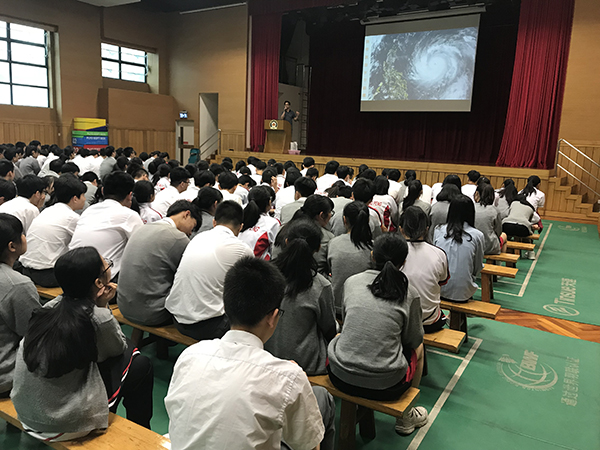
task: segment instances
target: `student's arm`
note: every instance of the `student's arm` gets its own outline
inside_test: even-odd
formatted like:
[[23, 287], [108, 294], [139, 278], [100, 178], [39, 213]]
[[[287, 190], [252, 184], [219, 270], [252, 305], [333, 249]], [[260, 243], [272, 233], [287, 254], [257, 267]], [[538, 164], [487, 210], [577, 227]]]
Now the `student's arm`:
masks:
[[117, 320], [114, 318], [110, 309], [95, 307], [93, 317], [96, 333], [98, 353], [98, 362], [102, 362], [111, 357], [119, 355], [123, 353], [127, 346], [126, 339]]
[[[496, 208], [496, 217], [494, 221], [494, 229], [496, 236], [500, 236], [502, 232], [502, 221], [501, 214]], [[494, 208], [496, 207], [492, 206], [490, 206]]]
[[423, 343], [423, 338], [422, 311], [420, 299], [415, 290], [409, 290], [406, 301], [408, 304], [409, 309], [406, 323], [405, 323], [402, 331], [401, 340], [403, 348], [409, 348], [415, 350]]
[[30, 281], [17, 285], [12, 288], [13, 291], [7, 295], [6, 300], [0, 303], [0, 317], [5, 324], [16, 334], [21, 337], [24, 336], [28, 328], [29, 321], [34, 310], [41, 307], [37, 291], [33, 282]]
[[483, 268], [484, 266], [483, 262], [484, 258], [484, 244], [482, 236], [480, 236], [476, 239], [473, 239], [475, 245], [475, 249], [473, 257], [473, 277], [477, 277]]
[[35, 175], [38, 175], [41, 169], [41, 168], [38, 161], [34, 159], [33, 161], [32, 168], [33, 171]]
[[175, 273], [178, 267], [181, 260], [183, 254], [186, 248], [190, 241], [187, 237], [182, 236], [176, 240], [168, 253], [168, 255], [166, 263], [173, 273]]
[[317, 323], [318, 327], [321, 331], [323, 336], [328, 343], [335, 337], [337, 330], [336, 325], [334, 300], [332, 287], [330, 283], [328, 283], [321, 292], [318, 302]]

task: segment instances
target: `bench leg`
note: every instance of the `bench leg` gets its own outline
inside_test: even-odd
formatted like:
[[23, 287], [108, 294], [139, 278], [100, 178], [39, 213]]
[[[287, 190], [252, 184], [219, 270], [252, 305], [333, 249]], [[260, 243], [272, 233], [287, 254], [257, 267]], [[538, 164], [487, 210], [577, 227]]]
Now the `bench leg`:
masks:
[[344, 400], [341, 401], [340, 424], [340, 429], [338, 450], [354, 450], [356, 445], [356, 415], [357, 405], [351, 402]]
[[141, 342], [143, 338], [143, 334], [144, 334], [143, 330], [138, 329], [134, 327], [131, 335], [131, 339], [135, 346], [139, 348]]
[[465, 344], [468, 340], [467, 325], [467, 317], [465, 313], [460, 312], [456, 312], [452, 311], [450, 315], [450, 329], [461, 331], [465, 333]]
[[484, 302], [490, 302], [492, 289], [492, 278], [490, 275], [481, 273], [481, 288], [482, 296], [481, 300]]
[[364, 440], [369, 441], [375, 439], [376, 435], [375, 421], [374, 416], [374, 411], [368, 408], [359, 406], [358, 413], [359, 419], [358, 419], [360, 435]]

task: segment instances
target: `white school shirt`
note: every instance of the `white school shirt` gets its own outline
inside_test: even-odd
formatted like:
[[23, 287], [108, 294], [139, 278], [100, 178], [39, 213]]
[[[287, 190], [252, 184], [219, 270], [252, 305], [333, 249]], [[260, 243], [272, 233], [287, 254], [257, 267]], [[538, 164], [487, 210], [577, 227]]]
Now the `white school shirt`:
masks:
[[461, 193], [469, 197], [474, 203], [474, 195], [476, 191], [477, 187], [477, 185], [470, 184], [466, 184], [461, 186]]
[[[534, 188], [534, 192], [528, 196], [527, 195], [526, 199], [534, 208], [537, 213], [538, 208], [543, 208], [545, 204], [545, 194], [541, 191], [536, 188]], [[522, 194], [522, 191], [518, 192]]]
[[156, 185], [155, 186], [155, 194], [157, 194], [171, 185], [170, 180], [168, 177], [163, 177], [158, 180]]
[[388, 195], [389, 195], [395, 200], [398, 205], [399, 202], [398, 197], [400, 193], [401, 185], [401, 183], [393, 180], [388, 179], [389, 184]]
[[182, 192], [179, 196], [179, 200], [185, 200], [192, 201], [196, 199], [199, 191], [199, 188], [190, 184], [187, 189], [186, 191]]
[[180, 192], [173, 186], [169, 186], [158, 193], [155, 198], [154, 202], [152, 202], [152, 208], [164, 217], [166, 217], [169, 207], [178, 200], [180, 199]]
[[369, 207], [373, 208], [379, 213], [379, 217], [383, 220], [383, 225], [391, 232], [397, 231], [397, 229], [393, 222], [398, 223], [398, 206], [394, 198], [389, 195], [374, 195]]
[[436, 322], [441, 317], [440, 300], [440, 296], [441, 286], [446, 284], [450, 277], [448, 266], [447, 256], [443, 250], [424, 241], [408, 242], [408, 255], [404, 264], [401, 270], [407, 276], [410, 286], [414, 287], [419, 294], [422, 310], [423, 325], [430, 325]]
[[289, 186], [279, 190], [276, 195], [275, 208], [275, 218], [279, 220], [281, 219], [281, 211], [284, 206], [291, 203], [295, 201], [295, 186]]
[[306, 375], [298, 365], [275, 357], [263, 349], [263, 343], [256, 335], [240, 330], [230, 330], [220, 339], [202, 341], [185, 349], [176, 362], [165, 403], [169, 418], [169, 432], [172, 448], [180, 450], [206, 449], [217, 450], [245, 450], [249, 449], [280, 450], [282, 440], [296, 450], [313, 450], [323, 438], [325, 429], [315, 396]]
[[155, 157], [150, 157], [145, 161], [143, 162], [143, 166], [147, 171], [149, 170], [149, 166], [155, 159]]
[[276, 236], [281, 226], [280, 221], [263, 212], [259, 218], [255, 226], [246, 230], [239, 234], [239, 239], [250, 247], [253, 251], [255, 257], [269, 261], [272, 256], [272, 247], [274, 244]]
[[111, 271], [113, 277], [117, 275], [120, 271], [122, 255], [127, 242], [132, 233], [144, 224], [138, 214], [130, 209], [111, 199], [106, 199], [100, 203], [90, 206], [81, 215], [69, 246], [70, 250], [78, 247], [89, 246], [95, 247], [104, 258], [112, 261], [114, 265]]
[[80, 217], [77, 213], [64, 203], [58, 203], [43, 210], [33, 221], [28, 231], [27, 240], [27, 252], [19, 258], [24, 267], [36, 270], [43, 270], [53, 268], [58, 258], [68, 251], [69, 244]]
[[60, 158], [53, 153], [49, 153], [48, 157], [45, 159], [44, 163], [41, 168], [40, 173], [39, 171], [38, 176], [42, 178], [47, 175], [50, 170], [50, 166], [49, 168], [51, 162], [57, 159], [59, 159]]
[[248, 203], [248, 199], [249, 191], [245, 188], [240, 185], [238, 185], [238, 186], [234, 192], [234, 195], [236, 195], [240, 197], [242, 201], [242, 206], [245, 207]]
[[279, 192], [284, 187], [285, 183], [285, 176], [282, 174], [278, 174], [277, 177], [277, 186]]
[[442, 187], [442, 183], [435, 183], [432, 187], [432, 198], [431, 205], [437, 203], [437, 195], [441, 192], [443, 185]]
[[99, 157], [91, 157], [94, 158], [90, 161], [90, 165], [89, 170], [93, 172], [99, 177], [100, 177], [100, 167], [104, 159], [102, 157], [98, 156]]
[[6, 213], [17, 217], [21, 222], [23, 226], [23, 233], [26, 235], [31, 224], [36, 217], [40, 214], [40, 210], [35, 206], [26, 197], [18, 196], [13, 199], [0, 205], [0, 213]]
[[175, 276], [173, 286], [165, 302], [166, 309], [172, 313], [178, 322], [184, 324], [192, 324], [224, 315], [223, 297], [223, 285], [226, 273], [239, 259], [245, 256], [254, 256], [252, 250], [246, 244], [239, 240], [229, 228], [218, 225], [212, 229], [196, 235], [187, 247], [183, 255]]
[[140, 214], [140, 218], [142, 219], [143, 224], [152, 223], [157, 221], [163, 219], [164, 216], [154, 209], [152, 208], [152, 204], [148, 202], [148, 203], [139, 203]]
[[324, 193], [326, 189], [330, 188], [334, 183], [338, 181], [339, 178], [334, 174], [324, 174], [316, 180], [317, 188], [317, 190]]
[[227, 190], [223, 190], [219, 189], [219, 190], [223, 196], [223, 201], [233, 201], [237, 203], [241, 206], [242, 206], [242, 200], [240, 196], [229, 192]]
[[432, 195], [432, 189], [430, 186], [423, 184], [422, 187], [423, 191], [419, 199], [431, 205]]

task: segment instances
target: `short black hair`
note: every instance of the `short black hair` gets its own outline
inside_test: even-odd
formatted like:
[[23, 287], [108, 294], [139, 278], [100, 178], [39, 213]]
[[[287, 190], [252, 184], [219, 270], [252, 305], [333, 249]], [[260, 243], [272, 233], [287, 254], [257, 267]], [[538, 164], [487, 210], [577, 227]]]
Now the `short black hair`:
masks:
[[19, 179], [15, 181], [17, 190], [19, 196], [24, 197], [28, 199], [38, 192], [44, 191], [47, 187], [47, 182], [43, 179], [33, 174], [28, 174]]
[[204, 160], [200, 160], [196, 163], [198, 170], [202, 171], [203, 170], [209, 170], [209, 165], [207, 161]]
[[294, 183], [295, 192], [299, 192], [302, 197], [308, 197], [311, 195], [313, 195], [316, 190], [317, 186], [315, 181], [308, 177], [299, 177]]
[[295, 163], [293, 161], [289, 160], [283, 164], [283, 166], [286, 173], [289, 168], [293, 168], [296, 169], [297, 167]]
[[230, 172], [224, 172], [219, 175], [219, 180], [218, 180], [220, 188], [226, 190], [228, 190], [232, 188], [238, 184], [238, 179], [236, 175], [234, 173]]
[[283, 165], [282, 163], [277, 162], [273, 164], [273, 166], [277, 172], [278, 175], [282, 175], [284, 170]]
[[304, 168], [307, 168], [314, 165], [315, 163], [315, 162], [314, 158], [310, 157], [305, 157], [302, 164]]
[[229, 157], [223, 157], [222, 160], [222, 162], [225, 162], [226, 161], [230, 163], [233, 163], [232, 159]]
[[232, 325], [252, 327], [256, 325], [271, 312], [279, 308], [283, 299], [287, 282], [275, 265], [260, 259], [252, 257], [244, 257], [237, 261], [226, 274], [224, 282], [223, 298], [225, 311]]
[[264, 170], [267, 168], [267, 164], [264, 161], [260, 160], [256, 160], [253, 165], [255, 166], [257, 170]]
[[155, 191], [154, 187], [150, 181], [145, 180], [141, 180], [136, 183], [133, 189], [133, 194], [138, 203], [146, 203], [150, 202]]
[[71, 162], [67, 162], [61, 166], [60, 173], [71, 173], [75, 174], [80, 172], [80, 169], [75, 163]]
[[296, 185], [295, 184], [296, 180], [302, 177], [301, 173], [297, 168], [293, 167], [288, 167], [290, 168], [286, 169], [285, 187], [292, 186]]
[[49, 169], [54, 172], [59, 173], [61, 172], [62, 167], [64, 164], [63, 160], [61, 158], [57, 158], [59, 159], [52, 160], [49, 165]]
[[30, 140], [29, 146], [33, 146], [37, 147], [41, 145], [41, 142], [38, 140], [32, 140], [31, 142]]
[[289, 100], [285, 100], [284, 102], [284, 106], [286, 103], [291, 105], [290, 101]]
[[73, 174], [68, 173], [60, 176], [54, 183], [54, 195], [58, 203], [67, 203], [74, 197], [80, 197], [81, 195], [86, 193], [87, 189], [86, 185]]
[[215, 177], [220, 175], [221, 173], [225, 172], [225, 170], [221, 165], [217, 163], [214, 163], [209, 166], [209, 170], [215, 175]]
[[129, 158], [132, 154], [134, 150], [132, 147], [125, 147], [123, 150], [123, 155]]
[[233, 201], [224, 201], [218, 204], [215, 214], [214, 219], [218, 225], [224, 224], [231, 225], [236, 227], [242, 224], [243, 220], [243, 210], [242, 206], [237, 203]]
[[174, 216], [182, 212], [186, 211], [190, 211], [191, 215], [196, 221], [196, 227], [194, 227], [194, 231], [195, 230], [199, 229], [202, 224], [202, 215], [200, 209], [195, 205], [191, 202], [187, 200], [177, 200], [168, 208], [167, 213], [167, 217]]
[[4, 159], [0, 159], [0, 177], [4, 178], [5, 177], [6, 177], [8, 173], [13, 172], [14, 172], [14, 165], [11, 160]]
[[261, 178], [263, 183], [265, 183], [270, 184], [273, 177], [277, 177], [277, 174], [274, 168], [269, 168], [263, 171], [262, 178]]
[[390, 180], [398, 182], [400, 178], [401, 174], [399, 170], [397, 169], [389, 169], [387, 173], [387, 176]]
[[372, 200], [374, 193], [374, 189], [373, 182], [365, 177], [357, 179], [352, 188], [354, 199], [362, 202], [368, 204]]
[[0, 177], [0, 197], [4, 198], [4, 202], [10, 201], [15, 198], [17, 193], [15, 184], [11, 181], [6, 180]]
[[241, 186], [242, 185], [248, 184], [251, 188], [257, 185], [256, 181], [249, 175], [242, 175], [238, 178], [238, 182]]
[[191, 176], [188, 170], [182, 167], [176, 167], [171, 170], [170, 175], [171, 186], [176, 187], [183, 182], [188, 181]]
[[306, 172], [306, 177], [319, 177], [319, 172], [317, 168], [313, 167], [309, 168], [308, 168]]
[[374, 181], [377, 175], [375, 171], [375, 170], [368, 168], [363, 171], [359, 173], [358, 178], [364, 178]]
[[337, 161], [333, 160], [328, 162], [327, 161], [324, 171], [325, 174], [335, 174], [337, 170], [340, 165]]
[[228, 171], [232, 171], [233, 169], [233, 165], [231, 162], [223, 160], [221, 163], [221, 165], [224, 169]]
[[479, 179], [481, 176], [479, 172], [475, 170], [472, 170], [468, 172], [467, 176], [470, 182], [476, 183]]
[[350, 168], [347, 166], [339, 166], [336, 171], [336, 175], [341, 179], [345, 179], [346, 177], [350, 175]]
[[147, 152], [144, 151], [140, 153], [139, 158], [143, 161], [147, 161], [145, 160], [149, 159], [149, 156]]
[[37, 145], [31, 145], [31, 144], [27, 146], [25, 150], [25, 156], [27, 157], [32, 156], [32, 153], [35, 152], [39, 152]]
[[103, 194], [105, 199], [113, 199], [119, 202], [123, 201], [133, 190], [136, 183], [135, 182], [132, 176], [124, 172], [116, 171], [118, 172], [113, 172], [107, 175], [104, 180]]
[[194, 176], [194, 182], [196, 187], [201, 188], [207, 185], [212, 187], [215, 183], [215, 175], [211, 171], [207, 170], [199, 170]]
[[215, 202], [219, 203], [222, 202], [223, 196], [219, 190], [214, 188], [210, 186], [205, 186], [200, 189], [196, 198], [192, 202], [201, 210], [206, 211], [213, 206]]
[[239, 172], [241, 168], [246, 167], [246, 162], [242, 160], [240, 160], [236, 163], [235, 167], [235, 170]]

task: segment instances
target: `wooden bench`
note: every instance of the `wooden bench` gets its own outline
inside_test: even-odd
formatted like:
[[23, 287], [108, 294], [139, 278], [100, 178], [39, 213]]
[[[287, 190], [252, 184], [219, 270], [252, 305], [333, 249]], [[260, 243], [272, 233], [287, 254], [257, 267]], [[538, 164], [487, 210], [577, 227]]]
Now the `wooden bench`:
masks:
[[493, 278], [499, 276], [511, 278], [515, 279], [518, 269], [490, 264], [484, 264], [484, 268], [481, 272], [481, 302], [489, 302], [493, 297]]
[[481, 317], [495, 320], [497, 315], [501, 309], [500, 305], [478, 301], [471, 300], [463, 303], [453, 302], [442, 300], [441, 303], [441, 308], [451, 312], [450, 319], [450, 326], [451, 330], [456, 330], [464, 332], [468, 339], [467, 324], [467, 315]]
[[515, 241], [508, 241], [507, 244], [507, 250], [511, 251], [515, 254], [520, 256], [522, 250], [529, 251], [533, 251], [535, 248], [535, 244], [533, 244]]
[[434, 333], [428, 333], [424, 335], [424, 344], [428, 346], [443, 349], [453, 353], [458, 353], [461, 346], [466, 340], [466, 332], [444, 328]]
[[[356, 425], [359, 424], [359, 430], [362, 437], [368, 440], [374, 439], [376, 435], [374, 416], [373, 412], [376, 411], [396, 417], [402, 417], [405, 412], [410, 410], [414, 405], [420, 394], [419, 389], [411, 387], [403, 394], [401, 398], [395, 401], [377, 401], [351, 396], [340, 391], [331, 383], [328, 375], [308, 377], [310, 382], [313, 386], [320, 386], [328, 390], [333, 396], [341, 399], [340, 426], [338, 438], [338, 450], [354, 450], [356, 443]], [[365, 407], [359, 410], [358, 406]]]
[[36, 284], [36, 288], [40, 298], [44, 299], [51, 300], [63, 294], [63, 290], [59, 287], [53, 288], [47, 288], [37, 285]]
[[497, 255], [485, 255], [484, 258], [485, 259], [489, 262], [489, 261], [496, 262], [504, 262], [508, 264], [515, 264], [517, 263], [519, 259], [519, 255], [517, 255], [513, 253], [501, 253]]
[[[155, 450], [163, 450], [170, 447], [170, 440], [158, 434], [124, 418], [110, 412], [109, 417], [109, 426], [105, 432], [94, 432], [87, 436], [77, 440], [61, 442], [49, 443], [43, 442], [51, 447], [58, 450]], [[22, 431], [23, 427], [18, 418], [11, 399], [0, 399], [0, 417]]]

